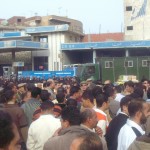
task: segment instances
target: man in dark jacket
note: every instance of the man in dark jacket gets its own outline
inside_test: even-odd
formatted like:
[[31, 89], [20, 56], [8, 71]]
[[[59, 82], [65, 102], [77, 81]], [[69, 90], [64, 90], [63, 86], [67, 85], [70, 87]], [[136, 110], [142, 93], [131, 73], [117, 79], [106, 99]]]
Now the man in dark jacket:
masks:
[[108, 148], [108, 150], [117, 150], [117, 144], [118, 138], [117, 140], [119, 132], [121, 128], [126, 122], [128, 118], [128, 105], [131, 100], [131, 97], [127, 96], [122, 98], [120, 103], [121, 111], [110, 123], [106, 133], [106, 137], [105, 135], [106, 139]]

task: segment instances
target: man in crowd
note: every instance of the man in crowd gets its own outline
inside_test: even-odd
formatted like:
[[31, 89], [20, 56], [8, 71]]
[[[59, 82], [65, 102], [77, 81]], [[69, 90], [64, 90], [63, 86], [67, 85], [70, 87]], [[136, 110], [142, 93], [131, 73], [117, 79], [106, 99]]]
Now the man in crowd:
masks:
[[30, 150], [43, 150], [43, 147], [45, 143], [49, 138], [53, 136], [54, 132], [59, 128], [61, 127], [61, 125], [60, 120], [55, 118], [53, 115], [53, 111], [54, 105], [51, 101], [47, 100], [42, 103], [40, 107], [41, 109], [41, 116], [35, 121], [31, 124], [28, 132], [27, 147]]
[[149, 105], [142, 99], [135, 99], [130, 102], [128, 106], [128, 110], [130, 118], [128, 119], [126, 123], [121, 129], [118, 136], [118, 150], [127, 150], [132, 142], [138, 137], [144, 134], [145, 132], [141, 127], [141, 125], [145, 123], [148, 116], [150, 112]]
[[98, 122], [97, 126], [101, 128], [103, 132], [103, 136], [104, 135], [106, 134], [106, 130], [108, 126], [109, 123], [108, 122], [107, 116], [105, 112], [103, 111], [106, 111], [109, 107], [109, 102], [107, 96], [103, 94], [101, 94], [97, 96], [96, 99], [97, 108], [95, 110], [97, 114]]
[[[80, 87], [76, 86], [72, 86], [70, 90], [70, 97], [66, 100], [69, 101], [76, 101], [77, 102], [77, 106], [79, 110], [81, 106], [81, 103], [78, 101], [81, 95], [81, 91]], [[68, 102], [67, 101], [67, 103], [68, 103]]]
[[106, 133], [106, 137], [105, 135], [106, 139], [108, 148], [108, 150], [117, 150], [118, 136], [119, 132], [122, 127], [126, 122], [128, 118], [128, 104], [130, 103], [131, 99], [130, 97], [126, 96], [127, 97], [123, 97], [120, 103], [121, 111], [110, 123]]
[[88, 87], [88, 85], [86, 81], [82, 81], [80, 84], [81, 92], [83, 93]]
[[78, 107], [71, 106], [63, 109], [61, 116], [62, 118], [61, 122], [62, 128], [58, 133], [59, 136], [53, 137], [48, 140], [45, 144], [44, 146], [44, 150], [69, 150], [72, 142], [76, 137], [77, 136], [83, 133], [88, 132], [90, 131], [80, 126], [81, 121], [80, 112], [77, 108]]
[[134, 89], [134, 83], [132, 81], [128, 81], [124, 83], [124, 88], [125, 86], [124, 93], [125, 95], [129, 95], [133, 93]]
[[20, 138], [19, 133], [16, 126], [13, 122], [11, 116], [7, 113], [3, 111], [0, 110], [0, 149], [3, 150], [20, 150], [21, 148], [21, 146], [19, 142], [20, 142]]
[[48, 91], [51, 95], [51, 99], [52, 101], [56, 99], [56, 94], [54, 92], [55, 87], [55, 83], [54, 80], [50, 79], [48, 79], [47, 84], [46, 90], [48, 90]]
[[92, 109], [96, 108], [94, 104], [94, 98], [92, 94], [92, 91], [91, 90], [87, 90], [83, 92], [85, 93], [82, 94], [82, 106], [85, 108], [94, 108]]
[[34, 87], [31, 92], [31, 96], [32, 98], [23, 104], [22, 107], [24, 111], [27, 118], [28, 125], [29, 127], [32, 122], [33, 114], [35, 111], [40, 105], [41, 104], [39, 100], [40, 98], [41, 89], [37, 87]]
[[86, 132], [88, 133], [84, 133], [76, 137], [73, 141], [70, 147], [70, 150], [105, 150], [102, 148], [102, 144], [100, 138], [95, 133], [91, 132]]
[[103, 149], [103, 150], [107, 150], [107, 145], [105, 140], [103, 136], [102, 137], [102, 132], [98, 132], [100, 131], [97, 127], [98, 120], [97, 119], [97, 115], [95, 111], [93, 110], [95, 109], [87, 108], [89, 109], [85, 109], [81, 114], [81, 126], [87, 128], [88, 130], [97, 134], [101, 140], [102, 145]]

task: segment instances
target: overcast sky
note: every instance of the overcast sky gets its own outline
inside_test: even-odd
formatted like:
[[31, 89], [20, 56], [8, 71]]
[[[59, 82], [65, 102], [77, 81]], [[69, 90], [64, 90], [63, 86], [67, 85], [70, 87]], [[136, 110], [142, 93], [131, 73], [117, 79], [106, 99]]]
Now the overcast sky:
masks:
[[117, 32], [121, 32], [121, 28], [123, 31], [123, 24], [124, 20], [123, 11], [123, 0], [0, 0], [0, 6], [1, 4], [0, 13], [0, 18], [8, 19], [13, 16], [24, 16], [28, 17], [35, 16], [36, 12], [38, 16], [53, 15], [68, 16], [69, 18], [76, 19], [82, 22], [85, 33], [98, 33]]

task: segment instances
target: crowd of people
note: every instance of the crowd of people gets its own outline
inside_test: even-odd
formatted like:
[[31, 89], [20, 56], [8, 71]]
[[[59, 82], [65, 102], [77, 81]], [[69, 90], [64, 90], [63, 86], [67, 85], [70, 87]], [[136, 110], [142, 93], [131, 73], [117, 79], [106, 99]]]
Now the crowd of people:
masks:
[[124, 85], [113, 85], [109, 79], [102, 84], [100, 81], [92, 81], [92, 79], [80, 82], [77, 78], [52, 78], [54, 79], [42, 80], [32, 80], [22, 79], [18, 81], [13, 81], [1, 79], [0, 84], [0, 149], [6, 150], [149, 150], [150, 146], [150, 83], [148, 79], [143, 79], [138, 83], [134, 83], [130, 81], [125, 82]]

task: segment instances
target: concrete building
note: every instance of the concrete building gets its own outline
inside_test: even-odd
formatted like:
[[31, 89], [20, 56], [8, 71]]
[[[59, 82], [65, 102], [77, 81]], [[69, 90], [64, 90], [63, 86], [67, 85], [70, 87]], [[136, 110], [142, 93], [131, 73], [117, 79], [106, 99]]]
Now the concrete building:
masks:
[[125, 27], [124, 25], [125, 31], [125, 40], [129, 41], [140, 40], [149, 40], [150, 38], [150, 0], [124, 0], [124, 21]]
[[0, 42], [1, 40], [3, 45], [4, 41], [6, 43], [11, 43], [9, 42], [13, 40], [34, 41], [32, 42], [48, 43], [48, 51], [47, 49], [40, 51], [40, 47], [37, 48], [37, 51], [33, 51], [27, 48], [31, 48], [28, 45], [24, 51], [18, 49], [12, 50], [9, 49], [6, 54], [6, 50], [4, 50], [4, 46], [0, 47], [1, 50], [0, 61], [1, 66], [7, 65], [11, 66], [14, 59], [12, 59], [13, 54], [12, 54], [15, 50], [15, 61], [22, 61], [27, 65], [21, 69], [28, 70], [49, 70], [53, 71], [58, 70], [62, 70], [63, 62], [63, 56], [62, 52], [60, 48], [61, 47], [61, 43], [70, 43], [81, 42], [83, 38], [84, 35], [83, 30], [83, 26], [81, 22], [70, 18], [51, 15], [52, 16], [35, 16], [30, 18], [26, 18], [22, 16], [15, 16], [7, 20], [5, 25], [1, 23], [0, 30]]

